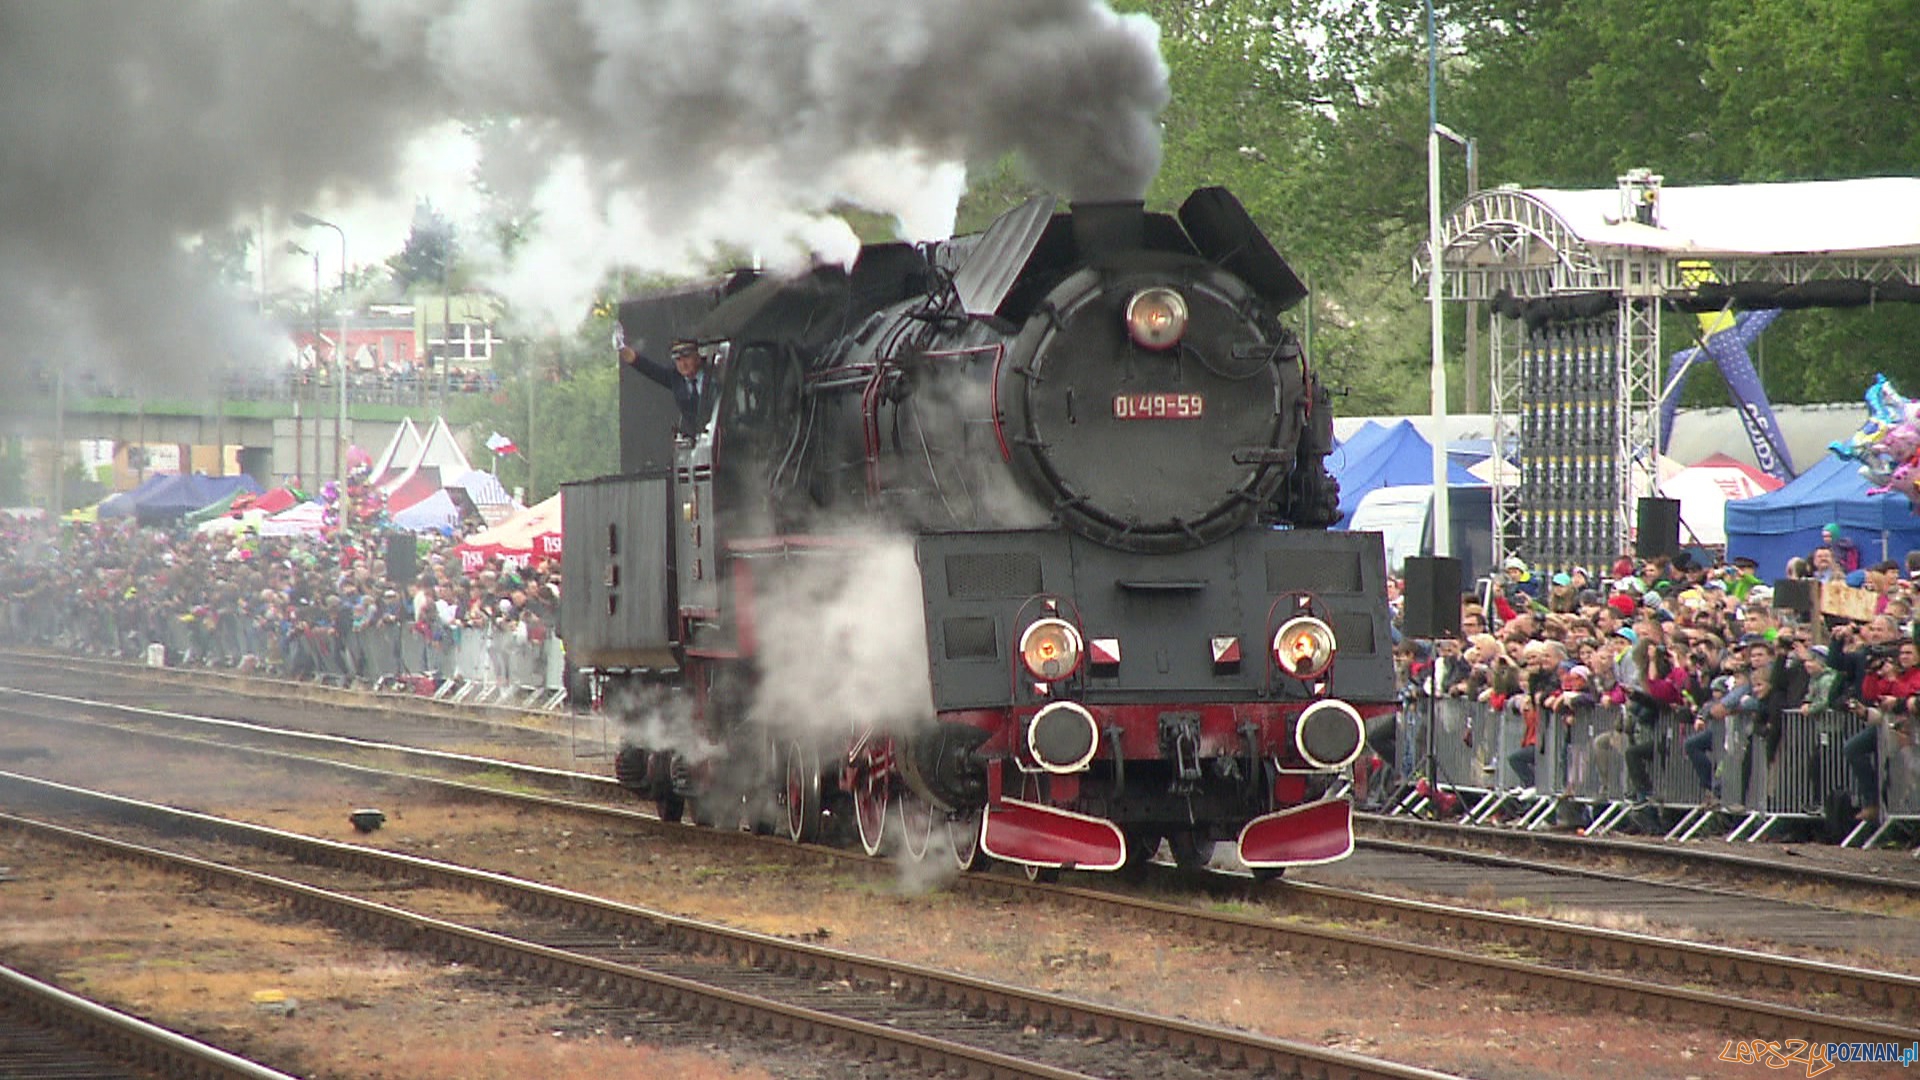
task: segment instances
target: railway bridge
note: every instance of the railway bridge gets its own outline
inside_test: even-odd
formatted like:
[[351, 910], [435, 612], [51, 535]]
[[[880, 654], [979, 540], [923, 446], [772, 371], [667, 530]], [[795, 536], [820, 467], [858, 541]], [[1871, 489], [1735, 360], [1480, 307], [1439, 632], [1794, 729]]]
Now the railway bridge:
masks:
[[0, 433], [50, 447], [94, 438], [138, 446], [239, 447], [240, 469], [266, 484], [298, 476], [306, 480], [341, 476], [348, 446], [358, 446], [376, 454], [409, 417], [422, 425], [460, 399], [492, 391], [492, 385], [476, 380], [458, 382], [384, 379], [349, 380], [344, 388], [334, 379], [252, 375], [207, 380], [204, 385], [165, 387], [139, 392], [82, 378], [36, 377], [18, 380], [0, 400]]

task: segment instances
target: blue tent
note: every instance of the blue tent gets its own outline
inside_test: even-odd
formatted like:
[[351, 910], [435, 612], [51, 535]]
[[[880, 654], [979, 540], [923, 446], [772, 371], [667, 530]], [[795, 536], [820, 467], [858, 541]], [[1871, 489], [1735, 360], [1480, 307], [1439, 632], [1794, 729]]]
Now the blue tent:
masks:
[[[1433, 475], [1432, 446], [1409, 421], [1404, 419], [1371, 435], [1365, 427], [1327, 458], [1328, 469], [1340, 482], [1339, 508], [1341, 516], [1334, 528], [1347, 528], [1354, 510], [1366, 493], [1378, 488], [1392, 485], [1431, 484]], [[1484, 486], [1481, 480], [1450, 459], [1446, 465], [1450, 485]]]
[[109, 496], [98, 504], [97, 515], [100, 519], [132, 516], [141, 498], [164, 484], [179, 477], [175, 473], [155, 473], [142, 480], [135, 488]]
[[200, 474], [187, 475], [166, 474], [153, 478], [127, 493], [124, 504], [115, 499], [101, 505], [101, 517], [133, 515], [140, 524], [153, 524], [171, 521], [242, 491], [257, 493], [262, 489], [250, 476], [210, 477]]
[[1328, 470], [1338, 477], [1351, 463], [1360, 459], [1388, 433], [1388, 428], [1372, 420], [1368, 420], [1345, 441], [1337, 443], [1336, 450], [1325, 459]]
[[1763, 580], [1783, 576], [1788, 558], [1807, 555], [1819, 544], [1822, 527], [1835, 522], [1858, 547], [1865, 565], [1887, 559], [1902, 561], [1907, 551], [1920, 547], [1920, 519], [1906, 497], [1891, 493], [1868, 495], [1869, 481], [1859, 474], [1859, 463], [1828, 454], [1779, 490], [1726, 504], [1727, 557], [1753, 557]]

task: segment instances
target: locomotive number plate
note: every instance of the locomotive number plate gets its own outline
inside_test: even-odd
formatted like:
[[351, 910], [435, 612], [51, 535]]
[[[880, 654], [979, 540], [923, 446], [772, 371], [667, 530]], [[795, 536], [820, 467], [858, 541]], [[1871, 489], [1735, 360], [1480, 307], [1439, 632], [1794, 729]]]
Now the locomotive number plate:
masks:
[[1145, 393], [1141, 394], [1116, 394], [1113, 400], [1113, 416], [1120, 420], [1177, 419], [1199, 419], [1204, 413], [1204, 397], [1196, 393]]

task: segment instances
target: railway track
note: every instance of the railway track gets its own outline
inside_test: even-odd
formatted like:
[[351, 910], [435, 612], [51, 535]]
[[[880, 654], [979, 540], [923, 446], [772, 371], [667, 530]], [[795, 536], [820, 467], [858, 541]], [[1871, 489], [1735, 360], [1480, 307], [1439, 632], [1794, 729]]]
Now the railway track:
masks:
[[193, 1078], [200, 1080], [298, 1080], [289, 1075], [71, 993], [10, 968], [0, 967], [0, 1073], [16, 1080], [146, 1080], [156, 1077]]
[[[1446, 858], [1466, 864], [1512, 868], [1622, 882], [1653, 882], [1667, 887], [1709, 890], [1728, 895], [1776, 898], [1815, 890], [1843, 898], [1854, 911], [1892, 904], [1920, 904], [1920, 866], [1896, 875], [1858, 870], [1648, 839], [1575, 836], [1472, 827], [1394, 816], [1360, 814], [1356, 816], [1357, 843], [1362, 850]], [[606, 732], [581, 733], [577, 723], [550, 715], [496, 707], [481, 712], [405, 695], [352, 692], [196, 670], [153, 669], [130, 664], [43, 654], [3, 653], [0, 664], [65, 678], [133, 680], [197, 692], [229, 693], [280, 701], [288, 695], [366, 712], [372, 719], [362, 730], [380, 732], [379, 739], [362, 739], [364, 750], [376, 742], [395, 754], [415, 754], [420, 767], [434, 768], [430, 749], [403, 746], [410, 738], [425, 742], [480, 738], [493, 747], [515, 742], [546, 762], [557, 759], [552, 743], [563, 739], [576, 753], [584, 742], [596, 753], [609, 753]], [[606, 777], [558, 767], [544, 779], [523, 766], [526, 781], [616, 803], [632, 800]], [[463, 763], [457, 753], [437, 759], [440, 769], [469, 771], [492, 769], [498, 760], [489, 756], [482, 764]]]
[[548, 986], [568, 987], [614, 1004], [679, 1014], [804, 1045], [830, 1043], [853, 1055], [890, 1060], [926, 1074], [1061, 1080], [1086, 1076], [1196, 1078], [1226, 1067], [1259, 1075], [1440, 1080], [1445, 1074], [1332, 1049], [1084, 1002], [1005, 984], [704, 923], [470, 868], [277, 830], [7, 774], [0, 783], [12, 796], [171, 835], [259, 849], [309, 868], [325, 868], [416, 888], [476, 891], [517, 913], [512, 929], [458, 923], [292, 878], [16, 815], [0, 815], [0, 827], [194, 877], [208, 887], [272, 895], [303, 915], [347, 930]]
[[[1676, 844], [1653, 838], [1575, 836], [1559, 833], [1476, 827], [1403, 816], [1360, 813], [1355, 816], [1359, 846], [1375, 850], [1437, 854], [1494, 864], [1503, 856], [1570, 871], [1607, 873], [1607, 867], [1624, 860], [1649, 874], [1698, 877], [1706, 869], [1728, 887], [1796, 888], [1834, 886], [1891, 899], [1920, 900], [1920, 866], [1898, 865], [1898, 875], [1762, 857], [1698, 843]], [[0, 651], [0, 671], [34, 672], [70, 687], [78, 680], [95, 692], [114, 682], [132, 682], [142, 694], [161, 686], [202, 699], [209, 693], [276, 702], [305, 701], [377, 717], [387, 742], [431, 744], [459, 738], [462, 731], [476, 734], [496, 746], [514, 739], [531, 748], [563, 738], [580, 755], [611, 756], [613, 735], [600, 727], [600, 716], [562, 715], [503, 706], [470, 707], [407, 694], [350, 690], [200, 669], [151, 668], [131, 663], [40, 652]]]
[[[1333, 925], [1315, 926], [1214, 913], [1103, 890], [1052, 886], [996, 875], [967, 875], [954, 884], [969, 894], [1066, 905], [1151, 925], [1176, 928], [1198, 937], [1520, 992], [1545, 993], [1576, 1004], [1691, 1020], [1740, 1032], [1835, 1030], [1816, 1014], [1775, 1011], [1763, 1002], [1741, 1003], [1725, 996], [1757, 986], [1833, 996], [1888, 1018], [1853, 1030], [1891, 1037], [1911, 1031], [1896, 1020], [1920, 1012], [1920, 981], [1909, 976], [1450, 905], [1395, 899], [1361, 891], [1288, 883], [1283, 888], [1295, 908], [1316, 907]], [[451, 785], [463, 797], [500, 798], [533, 803], [544, 810], [612, 815], [622, 823], [769, 852], [792, 852], [791, 846], [746, 834], [664, 825], [629, 808], [607, 807], [469, 785]], [[453, 764], [505, 774], [516, 784], [601, 785], [602, 793], [618, 799], [623, 793], [604, 780], [477, 757], [408, 750], [403, 755], [441, 770]], [[221, 737], [365, 751], [362, 741], [270, 730], [224, 720], [205, 726], [186, 713], [160, 712], [168, 724], [218, 732]], [[1356, 921], [1414, 928], [1448, 940], [1469, 940], [1510, 955], [1494, 957], [1466, 949], [1399, 942], [1341, 928]], [[1640, 979], [1511, 959], [1514, 951], [1617, 972], [1662, 973], [1673, 980], [1715, 988], [1657, 987]], [[376, 782], [429, 783], [448, 787], [448, 781], [352, 765], [313, 762], [275, 750], [276, 756], [308, 767], [347, 768]], [[827, 848], [816, 851], [874, 868], [883, 864]], [[155, 711], [114, 705], [108, 711], [128, 709], [150, 720]], [[180, 736], [144, 734], [162, 745]]]
[[1627, 863], [1642, 881], [1660, 874], [1672, 880], [1711, 875], [1715, 888], [1728, 892], [1816, 888], [1845, 890], [1868, 900], [1920, 901], [1920, 870], [1898, 876], [1790, 861], [1647, 838], [1590, 837], [1471, 826], [1399, 816], [1356, 814], [1358, 845], [1372, 850], [1436, 855], [1482, 865], [1509, 865], [1619, 879], [1627, 876], [1606, 867]]

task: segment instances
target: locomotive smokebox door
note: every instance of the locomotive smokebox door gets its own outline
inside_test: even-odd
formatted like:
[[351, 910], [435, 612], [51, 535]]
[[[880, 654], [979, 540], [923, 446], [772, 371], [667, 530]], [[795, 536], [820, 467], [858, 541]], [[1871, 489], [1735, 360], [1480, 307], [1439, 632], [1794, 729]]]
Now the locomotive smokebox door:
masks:
[[1076, 531], [1116, 548], [1137, 553], [1168, 553], [1205, 547], [1247, 526], [1290, 471], [1300, 435], [1303, 374], [1291, 335], [1242, 315], [1253, 302], [1243, 283], [1215, 270], [1189, 267], [1177, 278], [1142, 258], [1140, 267], [1082, 269], [1052, 289], [1045, 300], [1051, 317], [1031, 320], [1011, 347], [998, 384], [1013, 465], [1036, 497], [1051, 505]]

